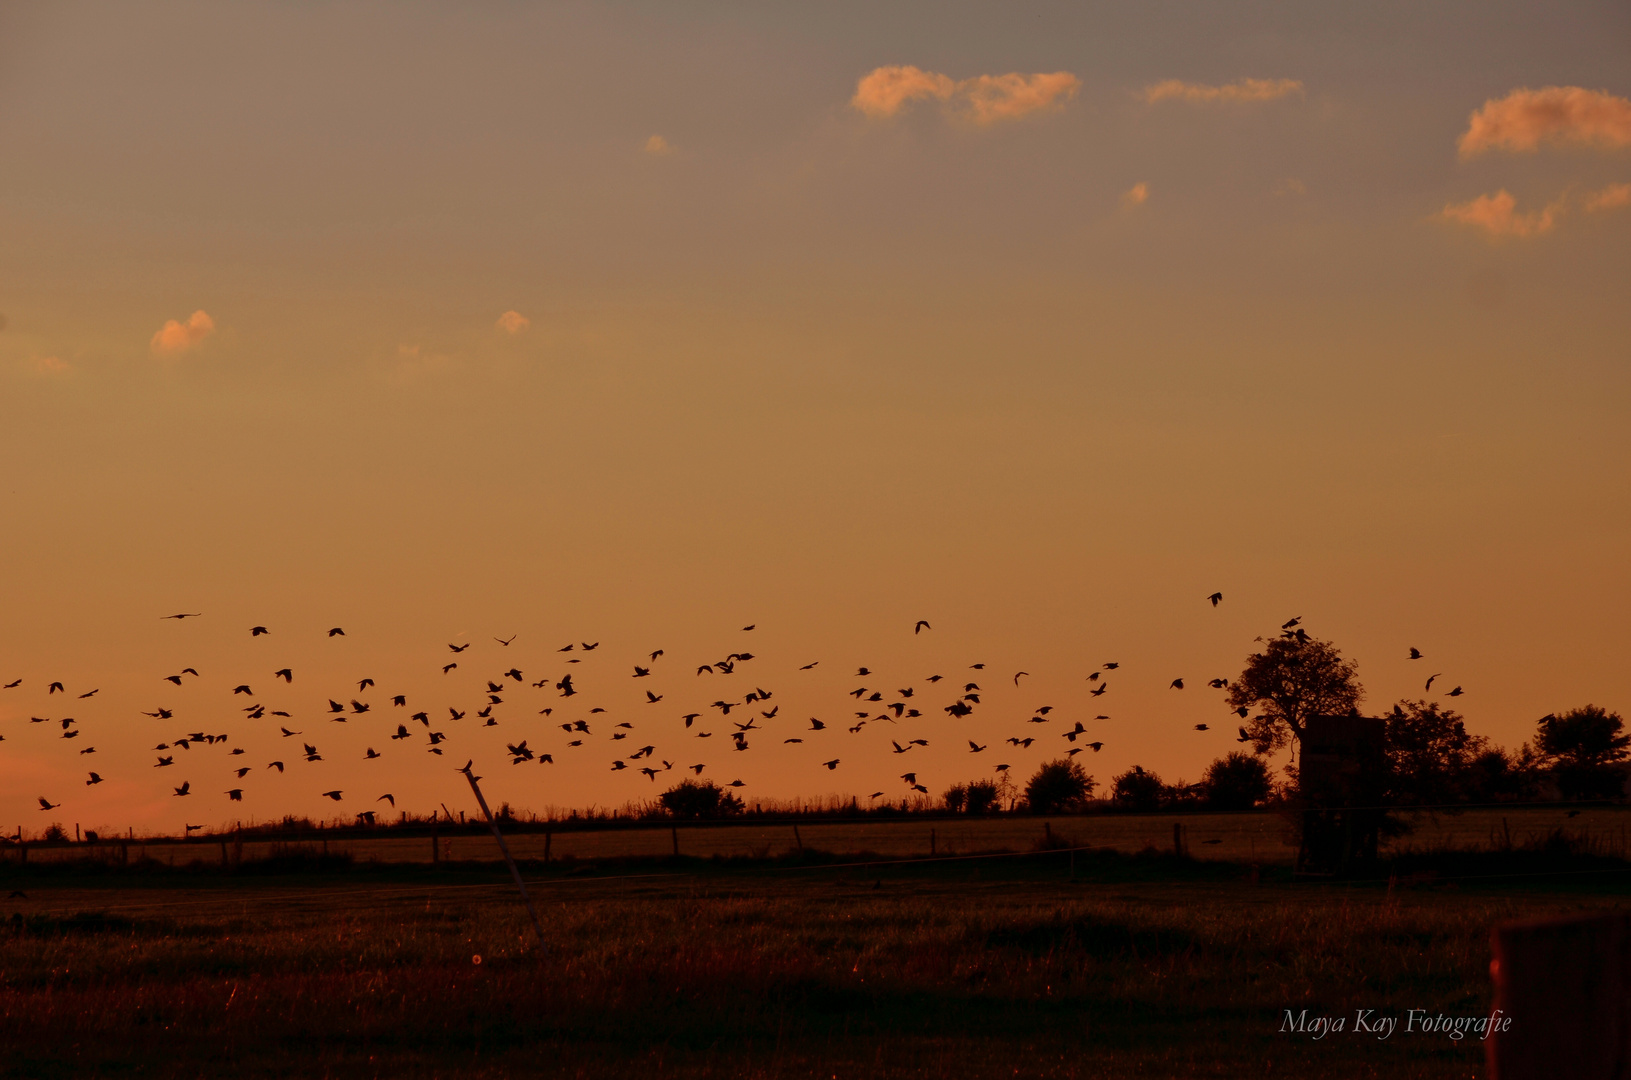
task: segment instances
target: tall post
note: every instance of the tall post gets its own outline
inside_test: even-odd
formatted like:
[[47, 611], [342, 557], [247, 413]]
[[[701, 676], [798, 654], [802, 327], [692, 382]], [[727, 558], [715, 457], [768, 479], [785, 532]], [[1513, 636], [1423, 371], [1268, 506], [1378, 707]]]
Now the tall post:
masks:
[[460, 770], [466, 777], [491, 830], [496, 839], [529, 914], [540, 944], [544, 946], [544, 937], [538, 917], [526, 889], [521, 875], [509, 851], [505, 841], [477, 783], [478, 779], [472, 772], [472, 761], [467, 761], [467, 765]]

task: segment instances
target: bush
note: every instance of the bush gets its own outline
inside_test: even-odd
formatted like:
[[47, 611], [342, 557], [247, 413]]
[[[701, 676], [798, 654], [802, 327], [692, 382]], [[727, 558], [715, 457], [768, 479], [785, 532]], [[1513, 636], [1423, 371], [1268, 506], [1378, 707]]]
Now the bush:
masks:
[[1025, 789], [1026, 801], [1031, 812], [1039, 814], [1079, 810], [1085, 805], [1095, 786], [1095, 782], [1078, 763], [1067, 759], [1058, 759], [1041, 766], [1028, 782]]
[[1261, 757], [1236, 750], [1213, 762], [1206, 771], [1201, 782], [1207, 803], [1212, 808], [1222, 810], [1243, 810], [1252, 808], [1269, 797], [1271, 782], [1266, 762]]
[[1163, 791], [1162, 781], [1157, 774], [1143, 770], [1141, 766], [1136, 766], [1113, 779], [1112, 797], [1115, 802], [1129, 809], [1144, 811], [1152, 811], [1160, 808]]
[[1000, 794], [999, 786], [991, 780], [980, 780], [967, 784], [965, 794], [965, 810], [969, 815], [978, 816], [988, 813], [997, 805]]
[[967, 786], [960, 784], [956, 784], [947, 789], [943, 796], [943, 801], [947, 810], [953, 813], [960, 813], [966, 804], [967, 798]]
[[660, 804], [674, 817], [682, 819], [695, 819], [724, 817], [743, 813], [744, 806], [741, 800], [712, 781], [700, 782], [688, 778], [662, 794], [659, 799]]
[[43, 839], [46, 842], [65, 842], [68, 838], [63, 826], [59, 823], [53, 823], [44, 830]]

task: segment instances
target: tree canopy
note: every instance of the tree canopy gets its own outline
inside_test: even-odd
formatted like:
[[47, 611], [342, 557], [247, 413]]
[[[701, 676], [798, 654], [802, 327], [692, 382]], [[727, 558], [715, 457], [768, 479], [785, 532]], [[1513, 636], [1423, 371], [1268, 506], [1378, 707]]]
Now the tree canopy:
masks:
[[1151, 811], [1159, 808], [1166, 788], [1157, 774], [1143, 770], [1141, 766], [1134, 765], [1131, 769], [1113, 779], [1112, 796], [1115, 802], [1131, 809]]
[[1625, 734], [1623, 719], [1616, 713], [1589, 704], [1562, 714], [1550, 714], [1537, 722], [1536, 749], [1554, 768], [1559, 787], [1566, 798], [1598, 798], [1619, 795], [1625, 779], [1617, 766], [1631, 755], [1631, 735]]
[[[1472, 766], [1488, 749], [1488, 739], [1468, 733], [1463, 718], [1453, 710], [1425, 701], [1400, 701], [1386, 718], [1390, 796], [1399, 803], [1438, 804], [1469, 796], [1479, 780]], [[1482, 767], [1487, 770], [1493, 763], [1485, 763]]]
[[1025, 789], [1026, 802], [1033, 813], [1052, 813], [1081, 809], [1095, 788], [1095, 782], [1080, 765], [1070, 759], [1058, 759], [1041, 766], [1028, 782]]
[[676, 818], [689, 819], [723, 817], [741, 813], [744, 808], [742, 801], [732, 794], [711, 781], [698, 782], [687, 778], [663, 793], [659, 798], [660, 804]]
[[1364, 695], [1354, 661], [1343, 658], [1334, 644], [1304, 634], [1270, 639], [1262, 650], [1249, 656], [1242, 674], [1229, 687], [1228, 705], [1245, 716], [1253, 709], [1259, 710], [1242, 726], [1258, 754], [1270, 753], [1302, 738], [1309, 717], [1323, 715], [1351, 715]]

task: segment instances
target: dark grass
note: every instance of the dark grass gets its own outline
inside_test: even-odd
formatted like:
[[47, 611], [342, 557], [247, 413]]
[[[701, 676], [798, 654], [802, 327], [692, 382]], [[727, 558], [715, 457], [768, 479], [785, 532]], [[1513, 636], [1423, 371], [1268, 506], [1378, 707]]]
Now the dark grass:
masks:
[[[874, 862], [809, 853], [780, 860], [634, 860], [529, 873], [550, 941], [541, 951], [500, 867], [287, 866], [247, 876], [204, 867], [122, 874], [41, 867], [0, 873], [0, 896], [20, 887], [29, 898], [0, 902], [0, 1077], [380, 1076], [786, 1077], [1463, 1076], [1482, 1073], [1481, 1048], [1435, 1036], [1331, 1036], [1321, 1041], [1277, 1032], [1283, 1010], [1425, 1009], [1474, 1016], [1488, 1009], [1488, 927], [1503, 919], [1621, 904], [1629, 876], [1539, 853], [1515, 853], [1411, 885], [1315, 883], [1164, 856], [1075, 853], [1048, 852], [1010, 860]], [[1466, 871], [1530, 875], [1505, 881]]]

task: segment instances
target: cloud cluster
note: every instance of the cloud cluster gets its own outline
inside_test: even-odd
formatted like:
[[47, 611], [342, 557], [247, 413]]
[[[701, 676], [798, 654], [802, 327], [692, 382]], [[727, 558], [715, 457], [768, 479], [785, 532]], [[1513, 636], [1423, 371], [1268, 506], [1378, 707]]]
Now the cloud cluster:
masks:
[[1149, 104], [1171, 100], [1203, 104], [1219, 102], [1242, 103], [1268, 101], [1305, 92], [1301, 80], [1241, 78], [1232, 83], [1217, 86], [1195, 83], [1188, 83], [1175, 79], [1164, 80], [1146, 87], [1139, 95]]
[[1025, 74], [981, 75], [960, 81], [909, 65], [878, 67], [859, 80], [850, 106], [873, 118], [893, 117], [916, 101], [937, 100], [975, 122], [986, 125], [1060, 107], [1077, 93], [1081, 80], [1067, 72]]
[[185, 323], [171, 318], [151, 337], [150, 346], [156, 353], [180, 353], [192, 348], [215, 332], [215, 323], [204, 310], [196, 310]]
[[495, 326], [513, 336], [520, 333], [530, 327], [530, 319], [513, 310], [508, 310], [499, 317], [496, 322]]
[[1130, 210], [1142, 205], [1149, 199], [1149, 186], [1147, 182], [1141, 181], [1136, 183], [1122, 195], [1121, 202], [1124, 209]]
[[1458, 141], [1459, 155], [1465, 159], [1493, 149], [1515, 152], [1534, 152], [1541, 143], [1619, 148], [1631, 146], [1631, 100], [1600, 91], [1592, 91], [1577, 87], [1550, 86], [1536, 90], [1525, 88], [1515, 89], [1501, 99], [1490, 99], [1470, 116], [1468, 128]]
[[674, 152], [674, 148], [663, 136], [654, 134], [644, 144], [645, 151], [654, 156], [666, 156]]

